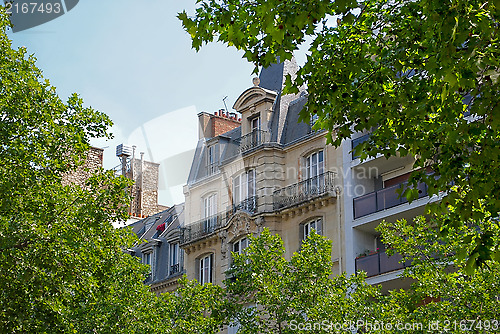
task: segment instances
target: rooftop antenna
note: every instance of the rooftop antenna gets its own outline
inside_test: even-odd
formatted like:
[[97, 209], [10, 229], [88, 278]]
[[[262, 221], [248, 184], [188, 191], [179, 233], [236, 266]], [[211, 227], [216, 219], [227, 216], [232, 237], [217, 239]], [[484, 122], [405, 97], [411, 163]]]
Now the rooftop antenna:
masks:
[[229, 111], [227, 108], [227, 106], [225, 100], [229, 97], [227, 96], [226, 96], [222, 99], [225, 107], [226, 112], [230, 112]]

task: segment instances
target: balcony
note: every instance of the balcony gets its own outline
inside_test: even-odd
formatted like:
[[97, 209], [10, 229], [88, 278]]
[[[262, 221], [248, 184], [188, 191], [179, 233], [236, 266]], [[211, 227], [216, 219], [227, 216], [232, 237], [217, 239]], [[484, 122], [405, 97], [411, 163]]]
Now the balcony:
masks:
[[[408, 202], [406, 197], [399, 195], [397, 191], [406, 187], [407, 181], [402, 183], [373, 192], [369, 193], [353, 199], [354, 219], [358, 218], [377, 212]], [[418, 198], [424, 197], [428, 195], [426, 183], [419, 183], [417, 187], [419, 193]]]
[[228, 213], [220, 213], [220, 214], [205, 218], [199, 221], [185, 227], [181, 229], [180, 244], [181, 246], [206, 237], [213, 234], [217, 230], [225, 225], [228, 220]]
[[309, 200], [320, 197], [329, 193], [335, 191], [335, 181], [336, 173], [329, 171], [324, 173], [284, 188], [274, 191], [273, 196], [273, 206], [274, 210], [279, 210], [300, 204]]
[[257, 196], [253, 196], [248, 198], [233, 206], [233, 214], [237, 212], [238, 210], [242, 210], [247, 212], [251, 214], [253, 214], [257, 212]]
[[243, 153], [255, 148], [261, 145], [270, 141], [270, 134], [268, 131], [258, 130], [253, 130], [252, 132], [246, 135], [245, 135], [240, 138], [239, 149], [239, 153]]
[[370, 277], [386, 273], [397, 270], [403, 269], [410, 266], [410, 261], [405, 262], [401, 263], [402, 257], [400, 254], [396, 253], [389, 257], [384, 251], [362, 257], [360, 257], [355, 259], [355, 271], [365, 271], [368, 277]]

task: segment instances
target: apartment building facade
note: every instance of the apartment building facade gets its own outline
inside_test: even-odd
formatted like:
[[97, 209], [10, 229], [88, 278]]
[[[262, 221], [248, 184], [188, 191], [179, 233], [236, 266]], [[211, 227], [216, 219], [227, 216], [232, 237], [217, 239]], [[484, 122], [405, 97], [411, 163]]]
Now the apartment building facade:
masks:
[[[258, 234], [264, 227], [281, 236], [285, 245], [287, 257], [299, 249], [302, 241], [313, 229], [333, 241], [332, 259], [337, 273], [345, 271], [342, 215], [343, 203], [340, 199], [342, 180], [338, 171], [342, 163], [342, 151], [326, 144], [325, 133], [312, 131], [311, 125], [298, 122], [299, 113], [303, 108], [306, 101], [305, 93], [295, 96], [281, 96], [285, 74], [293, 73], [296, 66], [294, 62], [284, 62], [263, 70], [259, 78], [254, 78], [254, 86], [247, 89], [240, 95], [233, 107], [241, 116], [237, 118], [240, 124], [229, 132], [208, 134], [204, 129], [208, 119], [222, 116], [200, 113], [200, 138], [187, 184], [184, 188], [185, 198], [185, 225], [181, 230], [180, 246], [185, 252], [185, 266], [187, 277], [205, 283], [222, 284], [227, 277], [225, 273], [231, 264], [231, 252], [241, 252], [248, 244], [248, 236]], [[225, 117], [236, 118], [231, 115]]]
[[[152, 265], [151, 287], [156, 292], [173, 291], [177, 272], [202, 283], [223, 284], [232, 261], [232, 252], [238, 253], [248, 246], [250, 235], [258, 235], [265, 227], [283, 238], [287, 258], [299, 249], [302, 241], [313, 229], [332, 240], [333, 273], [366, 271], [369, 284], [381, 284], [384, 290], [410, 287], [410, 282], [400, 276], [407, 263], [400, 263], [400, 255], [388, 256], [376, 227], [384, 220], [410, 219], [425, 213], [425, 205], [437, 198], [429, 198], [425, 183], [418, 186], [419, 198], [410, 204], [399, 195], [399, 189], [404, 188], [412, 170], [414, 161], [413, 157], [370, 158], [363, 161], [354, 153], [356, 146], [369, 139], [369, 133], [356, 133], [338, 148], [326, 144], [325, 132], [312, 130], [311, 124], [298, 123], [299, 113], [304, 107], [307, 97], [304, 91], [296, 96], [281, 96], [285, 76], [295, 70], [294, 62], [284, 62], [263, 70], [259, 78], [254, 79], [254, 85], [243, 92], [234, 104], [235, 113], [228, 113], [223, 110], [210, 114], [203, 112], [199, 114], [199, 140], [187, 183], [184, 187], [185, 200], [180, 217], [161, 234], [156, 234], [155, 229], [164, 222], [164, 212], [149, 217], [133, 229], [138, 231], [150, 223], [150, 234], [137, 233], [150, 241], [136, 250], [136, 255]], [[167, 275], [158, 272], [160, 266], [172, 268], [177, 262], [180, 268]], [[178, 260], [172, 260], [170, 254], [178, 254]]]
[[403, 157], [393, 156], [388, 159], [381, 155], [363, 160], [356, 155], [355, 147], [369, 139], [370, 133], [357, 133], [343, 143], [343, 170], [344, 174], [343, 199], [345, 208], [345, 216], [346, 272], [350, 274], [360, 271], [366, 271], [368, 284], [381, 284], [383, 291], [410, 287], [410, 281], [401, 277], [402, 270], [411, 263], [400, 263], [402, 256], [398, 254], [389, 257], [386, 253], [386, 246], [382, 241], [380, 235], [376, 228], [382, 221], [393, 222], [400, 219], [405, 219], [410, 221], [417, 216], [425, 214], [425, 206], [431, 201], [436, 201], [436, 197], [430, 198], [427, 193], [427, 186], [423, 182], [418, 185], [418, 198], [410, 203], [400, 195], [401, 190], [407, 187], [407, 182], [413, 170], [414, 158], [410, 156]]
[[184, 263], [184, 253], [180, 247], [180, 234], [181, 228], [184, 224], [184, 204], [175, 205], [168, 209], [152, 215], [131, 224], [127, 226], [141, 239], [140, 243], [125, 251], [131, 255], [138, 257], [142, 263], [150, 266], [150, 272], [144, 283], [151, 286], [151, 290], [158, 294], [175, 291], [178, 285], [178, 279], [185, 274]]

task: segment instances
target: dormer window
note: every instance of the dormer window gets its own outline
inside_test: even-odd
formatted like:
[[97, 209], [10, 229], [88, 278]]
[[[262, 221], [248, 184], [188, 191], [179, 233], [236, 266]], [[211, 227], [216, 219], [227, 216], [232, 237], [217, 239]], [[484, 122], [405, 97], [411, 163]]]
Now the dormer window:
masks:
[[250, 120], [251, 124], [251, 131], [253, 132], [261, 129], [261, 122], [260, 117], [256, 117]]
[[207, 170], [208, 175], [212, 175], [218, 171], [218, 159], [219, 161], [218, 152], [218, 148], [217, 144], [212, 144], [207, 147], [207, 156], [206, 160]]

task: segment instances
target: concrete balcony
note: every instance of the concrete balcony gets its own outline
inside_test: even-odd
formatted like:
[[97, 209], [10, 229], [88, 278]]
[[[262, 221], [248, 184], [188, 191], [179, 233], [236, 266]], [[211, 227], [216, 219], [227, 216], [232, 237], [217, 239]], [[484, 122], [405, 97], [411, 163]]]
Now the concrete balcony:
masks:
[[333, 172], [329, 171], [319, 175], [294, 184], [278, 190], [274, 191], [273, 196], [273, 210], [279, 210], [299, 205], [303, 203], [323, 196], [330, 195], [336, 196], [335, 189], [336, 184], [335, 179], [337, 175]]

